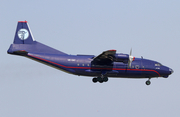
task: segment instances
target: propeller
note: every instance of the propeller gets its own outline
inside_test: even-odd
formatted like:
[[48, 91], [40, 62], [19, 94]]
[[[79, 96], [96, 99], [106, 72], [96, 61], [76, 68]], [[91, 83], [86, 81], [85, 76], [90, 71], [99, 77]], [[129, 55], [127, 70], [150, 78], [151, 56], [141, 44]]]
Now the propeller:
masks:
[[131, 68], [131, 64], [135, 57], [134, 57], [130, 54], [132, 54], [132, 48], [131, 48], [129, 57], [128, 64], [128, 68]]

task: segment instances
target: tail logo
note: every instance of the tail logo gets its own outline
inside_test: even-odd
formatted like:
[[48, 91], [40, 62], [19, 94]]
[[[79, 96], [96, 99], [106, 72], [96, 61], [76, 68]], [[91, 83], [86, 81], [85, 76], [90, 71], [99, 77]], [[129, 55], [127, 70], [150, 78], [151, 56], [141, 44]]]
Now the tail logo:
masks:
[[22, 40], [24, 40], [28, 38], [29, 37], [29, 33], [27, 29], [20, 29], [18, 32], [18, 37]]

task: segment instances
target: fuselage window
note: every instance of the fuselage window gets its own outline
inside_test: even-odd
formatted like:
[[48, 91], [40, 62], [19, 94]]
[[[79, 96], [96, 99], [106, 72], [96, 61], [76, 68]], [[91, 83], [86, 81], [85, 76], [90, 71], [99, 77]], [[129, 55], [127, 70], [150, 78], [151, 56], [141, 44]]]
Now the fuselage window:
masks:
[[79, 66], [79, 64], [76, 65]]
[[136, 65], [135, 68], [138, 69], [139, 69], [139, 65]]
[[86, 65], [89, 66], [89, 64]]
[[84, 64], [81, 65], [84, 66]]
[[134, 68], [134, 66], [131, 67]]

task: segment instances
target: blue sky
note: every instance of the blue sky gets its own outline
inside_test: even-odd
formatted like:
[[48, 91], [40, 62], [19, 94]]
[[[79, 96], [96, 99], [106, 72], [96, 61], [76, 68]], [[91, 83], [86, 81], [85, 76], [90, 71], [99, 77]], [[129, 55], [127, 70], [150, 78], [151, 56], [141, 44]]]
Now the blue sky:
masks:
[[[75, 0], [77, 1], [68, 0], [64, 1], [60, 0], [29, 1], [19, 0], [14, 1], [6, 0], [2, 0], [0, 6], [0, 40], [1, 38], [0, 49], [1, 58], [0, 65], [0, 117], [29, 117], [70, 116], [87, 117], [112, 116], [117, 117], [121, 116], [132, 117], [132, 116], [145, 117], [160, 116], [158, 117], [180, 116], [180, 95], [179, 88], [180, 77], [178, 68], [180, 56], [179, 52], [180, 24], [180, 1], [176, 0], [166, 0], [162, 1], [152, 0], [128, 0], [124, 1], [94, 0], [89, 1], [85, 0]], [[33, 35], [36, 40], [69, 54], [84, 54], [97, 55], [106, 50], [115, 49], [120, 53], [129, 53], [131, 48], [133, 49], [133, 56], [138, 57], [142, 56], [145, 58], [158, 61], [167, 66], [171, 67], [175, 72], [168, 79], [160, 78], [151, 79], [152, 84], [149, 86], [144, 85], [147, 79], [129, 79], [119, 78], [121, 79], [110, 78], [107, 83], [99, 84], [94, 84], [91, 77], [74, 76], [36, 62], [23, 57], [8, 55], [7, 50], [13, 41], [16, 28], [17, 22], [22, 20], [27, 20], [31, 28]]]

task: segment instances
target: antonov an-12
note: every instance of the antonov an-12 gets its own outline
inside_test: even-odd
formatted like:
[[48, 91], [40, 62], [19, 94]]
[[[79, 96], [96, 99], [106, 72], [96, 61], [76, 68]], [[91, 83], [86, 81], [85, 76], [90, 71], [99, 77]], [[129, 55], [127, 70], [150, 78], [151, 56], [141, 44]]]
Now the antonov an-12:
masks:
[[86, 76], [95, 77], [91, 80], [95, 83], [97, 82], [104, 83], [102, 82], [107, 82], [109, 77], [118, 78], [147, 78], [146, 85], [150, 85], [151, 84], [150, 80], [151, 78], [160, 77], [167, 78], [170, 74], [174, 73], [172, 69], [163, 65], [158, 62], [142, 58], [136, 58], [131, 55], [131, 50], [129, 56], [128, 54], [124, 54], [116, 53], [116, 50], [110, 50], [102, 52], [101, 54], [97, 56], [91, 55], [70, 55], [50, 47], [39, 42], [34, 40], [32, 33], [28, 25], [27, 21], [19, 21], [16, 30], [13, 44], [10, 45], [10, 47], [7, 52], [10, 54], [23, 56], [53, 67], [71, 74], [82, 76]]

